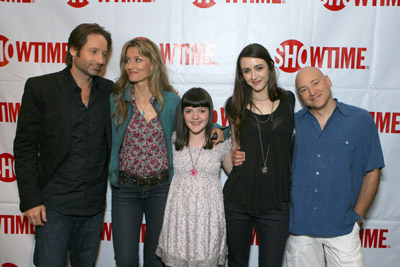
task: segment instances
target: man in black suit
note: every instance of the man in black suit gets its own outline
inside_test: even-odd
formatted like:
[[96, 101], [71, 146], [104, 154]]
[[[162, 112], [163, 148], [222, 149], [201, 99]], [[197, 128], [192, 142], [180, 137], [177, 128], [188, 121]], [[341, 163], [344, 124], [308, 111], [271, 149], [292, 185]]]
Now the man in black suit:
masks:
[[63, 71], [28, 79], [25, 85], [14, 144], [15, 168], [20, 198], [20, 209], [35, 227], [36, 242], [33, 263], [37, 266], [65, 267], [69, 251], [71, 265], [85, 267], [94, 265], [98, 249], [103, 222], [109, 157], [111, 138], [109, 97], [114, 83], [98, 76], [104, 65], [112, 44], [111, 35], [97, 24], [81, 24], [72, 31], [68, 40], [68, 50], [65, 61], [67, 66]]

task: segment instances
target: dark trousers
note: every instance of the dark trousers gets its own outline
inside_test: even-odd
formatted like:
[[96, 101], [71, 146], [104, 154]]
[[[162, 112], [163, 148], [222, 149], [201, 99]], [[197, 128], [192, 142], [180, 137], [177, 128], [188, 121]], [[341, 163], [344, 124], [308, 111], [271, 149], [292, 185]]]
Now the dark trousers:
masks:
[[289, 205], [284, 202], [282, 211], [271, 211], [264, 215], [252, 216], [244, 211], [243, 206], [235, 203], [225, 201], [225, 211], [227, 231], [228, 255], [228, 267], [242, 267], [249, 266], [249, 257], [253, 228], [255, 227], [257, 232], [259, 255], [259, 267], [281, 267], [283, 259], [286, 242], [288, 236], [289, 214]]
[[143, 212], [145, 215], [146, 223], [146, 227], [144, 245], [144, 267], [160, 267], [164, 266], [160, 258], [155, 253], [158, 243], [159, 235], [161, 231], [164, 213], [169, 187], [169, 180], [158, 184], [147, 187], [140, 187], [135, 184], [123, 184], [118, 188], [112, 186], [112, 214], [113, 236], [113, 243], [116, 262], [118, 267], [135, 267], [139, 265], [139, 244], [140, 232], [142, 224]]
[[68, 251], [70, 260], [71, 267], [87, 267], [94, 266], [95, 262], [97, 256], [104, 216], [104, 211], [92, 216], [73, 216], [63, 215], [51, 209], [46, 208], [47, 221], [44, 226], [39, 226], [35, 228], [35, 237], [36, 241], [34, 255], [34, 264], [38, 267], [65, 267], [67, 264]]

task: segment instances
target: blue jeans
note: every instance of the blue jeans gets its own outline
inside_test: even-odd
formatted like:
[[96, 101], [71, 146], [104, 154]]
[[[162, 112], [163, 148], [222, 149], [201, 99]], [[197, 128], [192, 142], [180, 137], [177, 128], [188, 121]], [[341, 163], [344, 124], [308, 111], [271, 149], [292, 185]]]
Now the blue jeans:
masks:
[[264, 215], [252, 216], [245, 211], [242, 205], [226, 201], [225, 204], [225, 211], [227, 231], [228, 257], [228, 267], [239, 267], [249, 266], [249, 257], [253, 228], [256, 227], [258, 241], [259, 267], [281, 267], [284, 255], [286, 241], [288, 237], [289, 215], [289, 204], [283, 202], [282, 211], [271, 211]]
[[145, 214], [146, 220], [146, 227], [144, 243], [144, 267], [151, 267], [164, 266], [161, 260], [155, 253], [158, 243], [159, 235], [161, 231], [164, 213], [169, 187], [169, 181], [165, 181], [158, 184], [147, 187], [140, 187], [135, 184], [121, 184], [119, 188], [112, 187], [112, 213], [113, 243], [116, 262], [118, 267], [139, 266], [139, 245], [140, 231], [142, 224], [143, 213]]
[[35, 237], [36, 241], [34, 255], [34, 265], [40, 267], [65, 267], [67, 264], [68, 250], [70, 253], [70, 262], [72, 267], [85, 267], [94, 266], [95, 262], [97, 256], [104, 216], [104, 210], [92, 216], [73, 216], [63, 215], [51, 209], [46, 208], [47, 222], [42, 226], [35, 227]]

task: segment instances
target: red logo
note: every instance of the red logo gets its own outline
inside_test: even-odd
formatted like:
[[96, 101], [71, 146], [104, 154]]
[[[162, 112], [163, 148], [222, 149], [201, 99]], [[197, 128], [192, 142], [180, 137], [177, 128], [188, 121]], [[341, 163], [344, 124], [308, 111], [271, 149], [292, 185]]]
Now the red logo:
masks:
[[200, 44], [178, 43], [168, 43], [164, 44], [160, 43], [160, 49], [164, 62], [171, 65], [175, 64], [182, 65], [218, 65], [218, 63], [213, 61], [213, 55], [214, 57], [213, 49], [215, 48], [215, 44]]
[[308, 65], [320, 68], [351, 69], [368, 69], [369, 67], [364, 65], [365, 57], [365, 53], [367, 52], [367, 48], [363, 47], [324, 47], [314, 46], [306, 47], [301, 41], [291, 39], [283, 42], [280, 45], [276, 50], [277, 53], [275, 57], [276, 64], [282, 71], [290, 73], [296, 72], [306, 65]]
[[324, 7], [328, 9], [329, 10], [334, 11], [338, 11], [344, 8], [345, 7], [344, 2], [348, 2], [351, 0], [320, 0], [322, 1], [326, 1], [324, 5]]
[[[228, 4], [285, 4], [286, 2], [286, 0], [225, 0], [225, 3]], [[215, 0], [194, 0], [192, 3], [196, 6], [200, 8], [209, 8], [215, 5]]]
[[361, 229], [359, 234], [361, 243], [361, 246], [365, 248], [389, 248], [392, 246], [388, 244], [387, 243], [387, 236], [389, 233], [389, 229], [374, 229], [364, 228], [366, 229]]
[[14, 56], [14, 51], [18, 62], [30, 62], [32, 61], [36, 63], [64, 63], [65, 56], [67, 52], [67, 43], [53, 42], [31, 42], [21, 41], [11, 42], [7, 37], [0, 35], [0, 67], [4, 67], [8, 64], [10, 59]]
[[4, 263], [4, 264], [0, 266], [2, 267], [19, 267], [17, 265], [10, 263]]
[[383, 133], [387, 133], [400, 134], [400, 112], [376, 112], [370, 111], [370, 113], [374, 119], [376, 124], [376, 126], [379, 132]]
[[304, 44], [296, 40], [291, 39], [281, 43], [281, 47], [276, 50], [279, 56], [275, 57], [276, 64], [279, 65], [281, 70], [285, 72], [295, 72], [301, 69], [301, 65], [305, 65], [307, 57], [307, 53], [304, 48]]
[[215, 5], [216, 4], [214, 0], [196, 0], [192, 3], [196, 6], [200, 8], [209, 8]]
[[70, 0], [66, 3], [72, 7], [76, 8], [80, 8], [84, 7], [90, 3], [86, 0]]
[[9, 39], [7, 37], [0, 35], [0, 67], [2, 67], [8, 64], [9, 63], [8, 58], [11, 58], [13, 55], [13, 46], [8, 43]]
[[[362, 7], [370, 6], [374, 7], [378, 6], [383, 7], [388, 6], [386, 7], [396, 6], [400, 6], [400, 0], [354, 0], [354, 6], [357, 7], [363, 6]], [[351, 2], [349, 1], [351, 0], [320, 0], [324, 2], [324, 7], [332, 11], [339, 11], [346, 7], [347, 3]], [[346, 4], [345, 6], [345, 2], [347, 2]]]
[[14, 168], [14, 157], [10, 154], [6, 153], [2, 153], [1, 155], [0, 153], [0, 181], [7, 182], [14, 182], [16, 179]]
[[243, 4], [285, 4], [286, 2], [286, 0], [226, 0], [226, 3], [231, 3], [238, 4], [236, 3], [241, 2]]
[[16, 123], [19, 115], [21, 103], [5, 102], [0, 102], [0, 122], [5, 122]]

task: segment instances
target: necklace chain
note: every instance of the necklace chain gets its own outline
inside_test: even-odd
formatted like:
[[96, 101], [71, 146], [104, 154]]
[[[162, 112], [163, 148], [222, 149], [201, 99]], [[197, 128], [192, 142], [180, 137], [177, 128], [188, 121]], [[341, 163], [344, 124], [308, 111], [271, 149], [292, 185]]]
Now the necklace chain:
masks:
[[203, 147], [201, 147], [198, 155], [196, 161], [196, 163], [193, 162], [193, 159], [191, 151], [189, 146], [187, 147], [188, 149], [192, 165], [192, 171], [191, 169], [190, 173], [192, 176], [196, 176], [198, 172], [196, 168], [200, 155], [202, 151]]
[[258, 101], [264, 101], [269, 100], [269, 97], [268, 97], [264, 99], [258, 99], [253, 97], [253, 100]]
[[257, 120], [256, 121], [258, 129], [259, 136], [261, 149], [262, 153], [263, 165], [261, 169], [261, 172], [264, 174], [266, 174], [268, 171], [267, 165], [269, 152], [270, 146], [270, 144], [268, 144], [267, 153], [265, 157], [264, 154], [263, 143], [262, 141], [261, 132], [259, 124]]
[[[255, 114], [254, 116], [257, 122], [260, 123], [266, 123], [271, 120], [272, 123], [273, 119], [273, 114], [274, 102], [272, 102], [271, 113], [269, 115], [270, 115], [266, 120], [262, 120], [258, 119], [258, 118]], [[262, 112], [255, 106], [255, 108], [259, 111], [260, 111], [261, 115], [266, 115], [268, 114], [262, 114]]]
[[140, 109], [141, 107], [142, 111], [140, 112], [138, 108], [138, 111], [142, 114], [140, 115], [145, 116], [145, 108], [146, 110], [149, 104], [150, 104], [150, 100], [148, 101], [144, 109], [141, 104], [140, 104], [138, 100], [136, 100], [136, 102]]
[[[256, 114], [254, 112], [253, 115], [255, 118], [258, 130], [259, 137], [262, 155], [263, 163], [261, 170], [262, 173], [265, 174], [268, 172], [268, 168], [267, 165], [270, 147], [270, 144], [268, 144], [268, 146], [266, 156], [265, 156], [264, 152], [262, 139], [261, 134], [260, 123], [265, 123], [269, 121], [269, 120], [273, 121], [273, 112], [274, 102], [272, 102], [271, 114], [267, 120], [262, 121], [258, 119]], [[258, 108], [257, 109], [260, 111]]]

